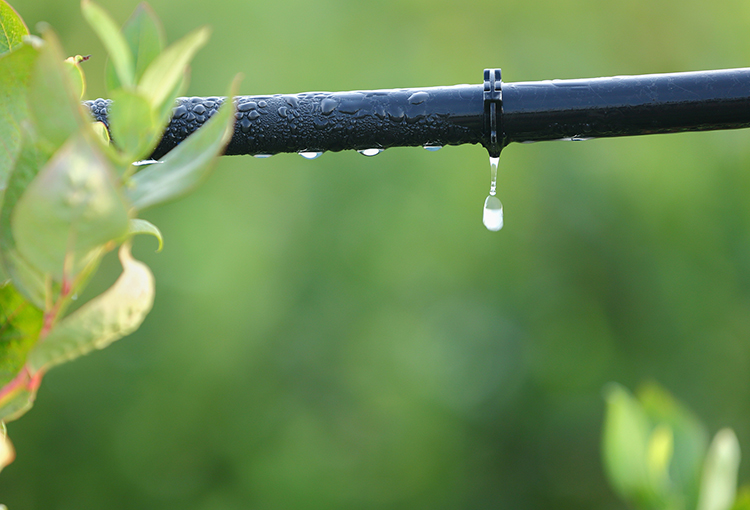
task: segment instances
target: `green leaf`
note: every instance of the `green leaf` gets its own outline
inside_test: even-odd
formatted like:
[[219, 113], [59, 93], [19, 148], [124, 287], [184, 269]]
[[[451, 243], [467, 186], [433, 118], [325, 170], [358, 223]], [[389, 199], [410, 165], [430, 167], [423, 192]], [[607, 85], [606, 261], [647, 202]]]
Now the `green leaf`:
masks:
[[667, 425], [662, 423], [657, 425], [653, 430], [650, 436], [647, 451], [647, 463], [649, 478], [655, 486], [662, 489], [669, 485], [670, 481], [669, 474], [669, 468], [673, 457], [674, 449], [674, 435], [672, 429]]
[[43, 312], [24, 299], [9, 283], [0, 288], [0, 388], [4, 386], [18, 375], [26, 361], [27, 355], [37, 340], [43, 321]]
[[135, 71], [133, 55], [126, 41], [115, 22], [103, 8], [89, 0], [82, 0], [81, 6], [84, 17], [101, 41], [108, 53], [120, 82], [125, 88], [132, 88], [135, 84]]
[[119, 257], [124, 271], [113, 286], [99, 296], [90, 301], [58, 323], [42, 341], [38, 342], [29, 355], [28, 362], [32, 372], [37, 372], [72, 359], [96, 349], [101, 349], [138, 328], [152, 307], [154, 294], [154, 283], [153, 276], [146, 265], [132, 258], [129, 245], [125, 244], [120, 248]]
[[641, 505], [652, 499], [647, 458], [647, 453], [650, 431], [650, 426], [645, 413], [635, 398], [623, 387], [614, 384], [608, 387], [605, 395], [607, 407], [605, 419], [602, 448], [604, 465], [613, 488], [625, 499]]
[[99, 121], [92, 123], [92, 129], [95, 135], [101, 142], [105, 144], [109, 144], [111, 140], [108, 129], [104, 123]]
[[128, 228], [128, 217], [124, 202], [115, 184], [115, 176], [110, 164], [83, 135], [78, 134], [63, 146], [45, 166], [24, 192], [11, 215], [12, 234], [19, 254], [42, 273], [49, 274], [57, 281], [70, 281], [99, 255], [101, 246], [124, 235]]
[[15, 379], [4, 387], [0, 388], [0, 421], [11, 421], [20, 417], [32, 407], [42, 377], [41, 373], [32, 376], [27, 367], [24, 367]]
[[158, 241], [157, 253], [161, 251], [163, 247], [163, 237], [159, 229], [151, 223], [142, 219], [130, 219], [129, 229], [127, 234], [128, 238], [140, 234], [147, 234], [156, 237]]
[[130, 162], [140, 160], [151, 154], [158, 143], [165, 127], [158, 125], [156, 113], [147, 98], [137, 92], [119, 88], [112, 93], [113, 101], [109, 108], [108, 114], [110, 131], [114, 145], [120, 150], [125, 161]]
[[738, 440], [733, 430], [726, 428], [719, 431], [714, 438], [709, 448], [705, 461], [701, 483], [697, 510], [729, 510], [735, 502], [737, 483], [737, 477], [740, 460], [740, 449]]
[[0, 199], [1, 206], [4, 194], [12, 170], [21, 151], [22, 141], [21, 125], [28, 117], [28, 112], [26, 100], [26, 93], [31, 73], [38, 55], [38, 50], [31, 45], [25, 44], [10, 52], [0, 56], [0, 141]]
[[184, 76], [187, 68], [194, 55], [208, 40], [210, 32], [208, 28], [204, 27], [190, 33], [175, 43], [171, 45], [152, 62], [145, 71], [138, 85], [139, 91], [145, 96], [149, 98], [153, 106], [159, 111], [166, 101], [171, 105], [170, 96]]
[[158, 110], [158, 124], [164, 131], [171, 120], [176, 99], [183, 94], [186, 89], [189, 82], [189, 69], [186, 69], [179, 81], [175, 85], [173, 89], [167, 94], [167, 100], [164, 101]]
[[45, 297], [46, 293], [44, 275], [34, 268], [18, 253], [11, 226], [11, 215], [17, 203], [28, 186], [34, 179], [45, 160], [30, 139], [31, 135], [26, 132], [23, 138], [21, 151], [9, 179], [4, 201], [0, 210], [0, 263], [8, 275], [12, 277], [17, 290], [36, 306], [42, 309], [45, 305]]
[[0, 54], [4, 53], [21, 44], [24, 36], [29, 34], [28, 29], [22, 19], [14, 9], [4, 0], [0, 0]]
[[[125, 24], [122, 31], [125, 40], [134, 58], [135, 72], [135, 80], [139, 81], [145, 70], [161, 52], [165, 44], [164, 30], [159, 20], [149, 5], [144, 2], [137, 6], [133, 14]], [[106, 73], [107, 88], [110, 92], [122, 86], [111, 60], [107, 62]]]
[[69, 82], [72, 86], [74, 91], [77, 93], [77, 97], [81, 100], [84, 98], [86, 87], [86, 78], [80, 64], [88, 59], [90, 57], [84, 57], [80, 55], [76, 55], [65, 59], [64, 64], [69, 76]]
[[686, 508], [696, 508], [702, 466], [708, 444], [708, 434], [702, 423], [687, 409], [678, 402], [666, 391], [655, 384], [649, 384], [642, 387], [638, 392], [638, 397], [651, 423], [669, 427], [673, 436], [673, 453], [669, 469], [669, 477], [672, 487], [671, 492], [684, 500]]
[[39, 57], [36, 61], [29, 85], [28, 99], [29, 111], [34, 122], [35, 133], [40, 139], [35, 141], [48, 156], [56, 151], [72, 134], [90, 122], [90, 118], [85, 117], [81, 108], [79, 92], [75, 90], [70, 80], [70, 72], [67, 68], [60, 44], [54, 32], [47, 27], [43, 27], [44, 43], [40, 50]]
[[234, 103], [232, 99], [238, 87], [239, 80], [237, 77], [232, 84], [227, 98], [214, 116], [199, 129], [166, 155], [159, 164], [150, 165], [132, 177], [130, 187], [125, 190], [135, 209], [144, 209], [174, 199], [191, 191], [208, 176], [216, 160], [232, 136], [234, 123]]

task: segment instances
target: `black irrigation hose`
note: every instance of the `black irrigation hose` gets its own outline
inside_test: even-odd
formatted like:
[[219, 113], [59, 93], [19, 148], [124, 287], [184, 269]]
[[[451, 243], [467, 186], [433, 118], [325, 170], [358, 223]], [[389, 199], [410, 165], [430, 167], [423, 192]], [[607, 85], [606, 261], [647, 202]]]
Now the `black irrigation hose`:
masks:
[[[750, 127], [750, 68], [726, 70], [569, 80], [509, 83], [501, 83], [499, 69], [485, 70], [484, 84], [458, 86], [328, 93], [320, 92], [284, 95], [238, 97], [235, 130], [225, 153], [229, 155], [356, 150], [402, 146], [435, 146], [482, 143], [494, 156], [508, 143], [564, 139], [580, 139]], [[158, 159], [187, 137], [213, 114], [224, 99], [216, 97], [179, 98], [171, 122], [153, 156]], [[86, 102], [96, 119], [105, 122], [109, 100], [99, 99]]]

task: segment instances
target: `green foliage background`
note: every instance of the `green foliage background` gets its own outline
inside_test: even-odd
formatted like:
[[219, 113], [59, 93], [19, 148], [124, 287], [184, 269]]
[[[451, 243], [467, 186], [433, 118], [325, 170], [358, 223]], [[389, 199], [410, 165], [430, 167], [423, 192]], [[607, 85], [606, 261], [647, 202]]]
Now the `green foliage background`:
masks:
[[[350, 153], [327, 154], [311, 162], [294, 155], [224, 158], [207, 184], [185, 199], [144, 213], [165, 234], [165, 250], [156, 255], [151, 240], [137, 239], [133, 252], [153, 269], [158, 287], [154, 308], [139, 331], [119, 343], [48, 373], [33, 411], [8, 427], [19, 457], [0, 477], [0, 500], [12, 509], [83, 508], [299, 509], [622, 508], [605, 482], [599, 455], [604, 383], [614, 379], [632, 388], [645, 379], [657, 379], [705, 420], [711, 430], [731, 425], [744, 446], [750, 438], [750, 133], [735, 131], [507, 147], [500, 160], [499, 195], [505, 206], [507, 224], [499, 234], [484, 230], [480, 210], [489, 185], [487, 154], [479, 147], [450, 147], [433, 154], [419, 149], [391, 149], [373, 159]], [[695, 0], [561, 3], [541, 0], [458, 3], [414, 0], [351, 2], [153, 0], [171, 42], [203, 23], [215, 27], [211, 40], [194, 61], [189, 95], [221, 95], [237, 70], [246, 73], [239, 93], [250, 94], [479, 83], [484, 67], [502, 66], [505, 82], [748, 66], [750, 55], [750, 2], [731, 0], [710, 9]], [[73, 0], [16, 0], [13, 4], [32, 29], [41, 20], [52, 23], [69, 54], [94, 54], [86, 66], [90, 98], [103, 95], [104, 51]], [[118, 1], [105, 6], [122, 23], [137, 3]], [[115, 259], [99, 279], [99, 292], [115, 279]], [[743, 463], [739, 480], [750, 481], [750, 463]]]

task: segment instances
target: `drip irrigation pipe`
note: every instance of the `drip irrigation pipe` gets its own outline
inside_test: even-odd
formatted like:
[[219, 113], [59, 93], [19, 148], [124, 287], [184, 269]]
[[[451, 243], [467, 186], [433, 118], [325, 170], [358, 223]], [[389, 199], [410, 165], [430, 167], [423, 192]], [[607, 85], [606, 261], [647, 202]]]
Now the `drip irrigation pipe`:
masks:
[[[485, 69], [483, 85], [475, 85], [341, 92], [313, 92], [289, 95], [239, 96], [235, 99], [237, 108], [234, 134], [225, 151], [226, 155], [378, 149], [400, 146], [437, 146], [480, 143], [495, 157], [508, 143], [568, 139], [582, 139], [690, 131], [750, 128], [750, 68], [584, 79], [502, 83], [500, 69]], [[169, 126], [152, 157], [158, 159], [196, 130], [215, 112], [225, 99], [220, 97], [178, 98]], [[111, 100], [98, 99], [86, 102], [94, 117], [107, 125], [107, 109]]]

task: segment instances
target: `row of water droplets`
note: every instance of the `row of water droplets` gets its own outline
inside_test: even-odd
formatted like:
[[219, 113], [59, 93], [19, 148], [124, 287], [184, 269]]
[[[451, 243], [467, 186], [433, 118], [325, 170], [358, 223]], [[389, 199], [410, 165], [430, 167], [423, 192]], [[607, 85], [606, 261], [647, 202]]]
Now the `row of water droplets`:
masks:
[[[323, 155], [323, 151], [301, 151], [297, 153], [302, 157], [309, 160], [316, 159]], [[381, 148], [371, 148], [367, 149], [358, 150], [359, 153], [365, 156], [371, 157], [379, 154], [385, 150]], [[436, 145], [424, 145], [423, 149], [433, 152], [442, 148], [442, 146]], [[272, 154], [255, 154], [254, 157], [262, 159], [268, 158], [272, 156]], [[148, 164], [145, 162], [137, 162], [136, 164]]]
[[[490, 191], [484, 203], [483, 214], [483, 222], [487, 229], [491, 231], [499, 231], [503, 226], [503, 207], [501, 201], [496, 197], [497, 177], [497, 173], [499, 157], [490, 157], [491, 177]], [[322, 101], [321, 105], [324, 114], [331, 113], [338, 105], [338, 101], [331, 98], [327, 98]], [[415, 104], [419, 104], [429, 97], [426, 92], [419, 92], [412, 95], [409, 99], [410, 103]], [[319, 151], [301, 151], [297, 153], [304, 158], [310, 160], [319, 158], [324, 152]], [[358, 152], [363, 155], [370, 157], [380, 154], [385, 149], [379, 148], [360, 149]], [[424, 145], [423, 148], [429, 151], [437, 151], [443, 147], [439, 145]], [[269, 158], [273, 154], [255, 154], [255, 158]]]
[[[489, 194], [485, 200], [483, 210], [483, 223], [488, 230], [493, 231], [499, 231], [504, 226], [503, 211], [503, 205], [496, 195], [497, 189], [497, 174], [499, 162], [499, 157], [490, 157], [491, 180]], [[304, 158], [310, 160], [320, 157], [324, 153], [319, 151], [302, 151], [297, 153]], [[375, 148], [358, 150], [361, 155], [371, 157], [380, 154], [385, 149]], [[433, 152], [442, 148], [442, 146], [436, 145], [424, 145], [423, 149]], [[256, 154], [255, 158], [267, 158], [273, 156], [270, 154]]]

